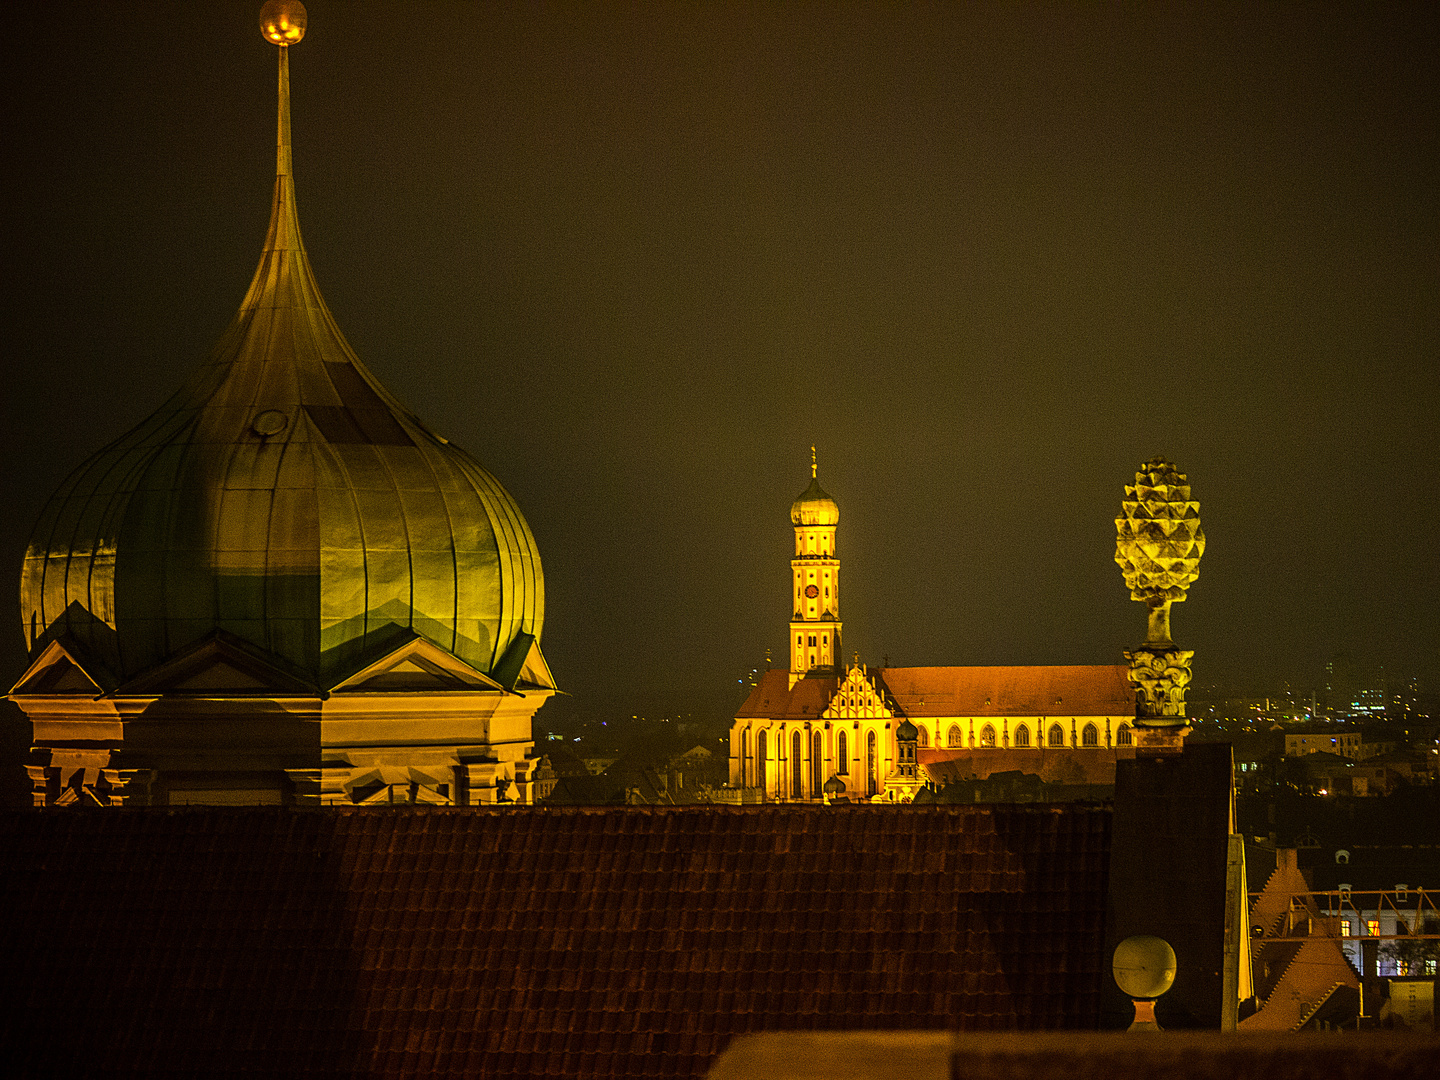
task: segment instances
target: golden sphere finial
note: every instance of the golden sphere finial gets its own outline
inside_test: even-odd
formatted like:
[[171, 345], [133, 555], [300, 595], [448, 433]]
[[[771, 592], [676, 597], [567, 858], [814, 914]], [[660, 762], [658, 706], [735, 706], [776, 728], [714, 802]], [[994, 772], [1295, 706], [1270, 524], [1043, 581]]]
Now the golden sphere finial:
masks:
[[259, 21], [262, 34], [266, 40], [278, 46], [285, 47], [298, 43], [305, 34], [307, 19], [306, 9], [300, 0], [267, 0], [260, 12]]

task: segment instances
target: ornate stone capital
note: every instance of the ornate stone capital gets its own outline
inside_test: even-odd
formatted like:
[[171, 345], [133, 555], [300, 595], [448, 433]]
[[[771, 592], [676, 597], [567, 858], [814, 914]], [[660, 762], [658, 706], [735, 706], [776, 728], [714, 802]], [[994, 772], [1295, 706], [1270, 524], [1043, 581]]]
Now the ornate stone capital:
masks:
[[1185, 725], [1185, 692], [1192, 679], [1191, 664], [1193, 650], [1182, 650], [1174, 647], [1162, 648], [1147, 644], [1124, 654], [1130, 665], [1129, 680], [1136, 693], [1137, 710], [1136, 727], [1180, 727]]

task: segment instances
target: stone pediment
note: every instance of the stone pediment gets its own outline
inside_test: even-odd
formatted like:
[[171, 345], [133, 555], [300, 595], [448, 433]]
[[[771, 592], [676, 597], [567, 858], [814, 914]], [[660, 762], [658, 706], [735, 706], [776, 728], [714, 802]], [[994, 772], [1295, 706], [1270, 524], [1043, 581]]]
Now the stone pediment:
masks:
[[553, 691], [557, 689], [553, 677], [534, 636], [527, 633], [520, 633], [514, 640], [502, 659], [495, 667], [493, 674], [502, 686], [511, 689], [526, 686]]
[[549, 689], [556, 689], [553, 678], [537, 642], [532, 640], [517, 680], [519, 686], [531, 686]]
[[222, 696], [317, 696], [318, 688], [279, 666], [259, 651], [222, 631], [217, 631], [174, 657], [143, 673], [121, 687], [117, 693], [123, 696], [156, 697], [169, 695]]
[[62, 638], [48, 643], [10, 691], [12, 697], [47, 695], [97, 697], [114, 688], [115, 680], [108, 670], [88, 656], [75, 642]]
[[333, 687], [331, 693], [441, 692], [503, 690], [501, 684], [425, 638], [415, 636], [381, 657], [371, 662]]

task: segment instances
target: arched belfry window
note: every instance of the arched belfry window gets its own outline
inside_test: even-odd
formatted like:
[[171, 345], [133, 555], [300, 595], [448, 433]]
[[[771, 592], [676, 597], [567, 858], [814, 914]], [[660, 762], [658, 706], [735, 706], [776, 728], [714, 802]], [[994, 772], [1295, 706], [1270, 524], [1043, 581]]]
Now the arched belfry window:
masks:
[[952, 748], [958, 748], [963, 746], [963, 736], [960, 728], [956, 725], [951, 725], [947, 733], [947, 747]]
[[798, 730], [793, 733], [791, 743], [791, 796], [794, 800], [803, 798], [803, 755], [801, 734]]
[[1063, 747], [1065, 744], [1064, 731], [1061, 725], [1057, 723], [1050, 726], [1048, 733], [1048, 743], [1050, 747]]
[[987, 723], [982, 729], [980, 737], [980, 743], [982, 747], [986, 747], [993, 748], [996, 744], [996, 733], [994, 727]]
[[757, 735], [757, 748], [756, 752], [757, 772], [757, 786], [762, 789], [767, 788], [767, 768], [768, 746], [767, 731], [761, 730]]
[[1027, 725], [1022, 724], [1017, 726], [1014, 733], [1013, 744], [1017, 747], [1030, 747], [1030, 733]]
[[1133, 745], [1132, 730], [1128, 724], [1121, 724], [1117, 731], [1116, 744], [1119, 746], [1129, 746]]
[[1099, 743], [1098, 736], [1098, 728], [1092, 723], [1087, 723], [1082, 732], [1082, 745], [1088, 747], [1097, 747]]
[[837, 737], [837, 773], [843, 775], [848, 775], [848, 750], [847, 733], [843, 730], [839, 730]]

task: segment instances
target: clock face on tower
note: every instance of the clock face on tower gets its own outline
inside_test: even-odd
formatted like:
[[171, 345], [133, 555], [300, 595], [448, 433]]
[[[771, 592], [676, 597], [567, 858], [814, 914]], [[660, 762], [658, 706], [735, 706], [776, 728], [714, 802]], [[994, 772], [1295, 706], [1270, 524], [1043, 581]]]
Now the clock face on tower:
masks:
[[805, 595], [809, 598], [814, 599], [820, 594], [817, 586], [813, 584], [806, 586]]

